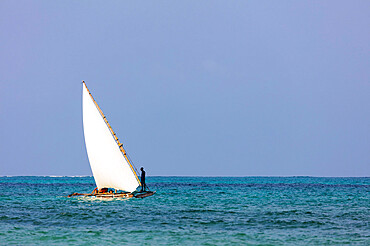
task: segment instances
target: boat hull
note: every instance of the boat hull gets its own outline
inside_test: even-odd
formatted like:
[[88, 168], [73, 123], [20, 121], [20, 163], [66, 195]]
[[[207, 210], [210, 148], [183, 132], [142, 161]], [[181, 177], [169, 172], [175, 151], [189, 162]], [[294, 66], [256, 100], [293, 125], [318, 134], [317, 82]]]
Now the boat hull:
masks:
[[81, 196], [87, 197], [104, 198], [129, 198], [134, 197], [134, 195], [130, 193], [110, 193], [96, 194], [86, 193], [88, 194], [82, 193], [74, 193], [70, 195], [68, 195], [68, 197]]
[[136, 198], [143, 198], [154, 195], [156, 192], [157, 191], [145, 191], [147, 192], [140, 193], [135, 195]]
[[154, 195], [157, 192], [155, 191], [146, 191], [133, 195], [135, 194], [129, 193], [104, 193], [100, 194], [82, 193], [74, 193], [67, 196], [70, 197], [79, 196], [97, 198], [131, 198], [133, 197], [138, 198], [142, 198]]

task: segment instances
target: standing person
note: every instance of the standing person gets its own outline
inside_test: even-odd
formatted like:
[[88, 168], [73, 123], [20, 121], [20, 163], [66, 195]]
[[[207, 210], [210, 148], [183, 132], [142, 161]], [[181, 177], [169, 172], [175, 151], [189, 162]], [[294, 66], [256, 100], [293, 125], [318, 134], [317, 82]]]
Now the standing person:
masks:
[[141, 189], [140, 193], [141, 192], [142, 192], [146, 190], [145, 176], [146, 172], [145, 172], [143, 167], [141, 167], [141, 186], [142, 184]]

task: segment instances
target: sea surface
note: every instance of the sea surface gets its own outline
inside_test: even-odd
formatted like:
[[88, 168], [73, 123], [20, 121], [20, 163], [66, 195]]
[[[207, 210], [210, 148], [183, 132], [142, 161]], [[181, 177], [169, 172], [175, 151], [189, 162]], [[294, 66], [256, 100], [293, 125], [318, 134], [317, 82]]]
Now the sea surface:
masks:
[[135, 245], [267, 245], [370, 245], [370, 178], [328, 178], [304, 177], [146, 177], [149, 188], [157, 191], [156, 195], [142, 199], [115, 199], [67, 198], [66, 196], [74, 192], [91, 192], [95, 187], [93, 177], [29, 177], [0, 177], [0, 245], [7, 245]]

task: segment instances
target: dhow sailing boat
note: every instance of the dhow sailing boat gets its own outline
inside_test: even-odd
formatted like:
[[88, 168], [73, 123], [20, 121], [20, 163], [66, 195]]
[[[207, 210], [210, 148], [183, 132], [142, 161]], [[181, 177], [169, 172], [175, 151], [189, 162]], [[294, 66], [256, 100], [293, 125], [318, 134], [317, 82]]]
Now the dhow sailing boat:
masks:
[[78, 196], [84, 196], [104, 198], [131, 197], [141, 198], [153, 195], [156, 192], [150, 191], [137, 192], [136, 190], [141, 184], [137, 174], [122, 144], [117, 137], [97, 103], [92, 96], [87, 87], [84, 81], [82, 81], [83, 87], [83, 123], [85, 142], [87, 152], [89, 161], [95, 182], [96, 186], [92, 193], [85, 194], [77, 193], [73, 193], [67, 197]]

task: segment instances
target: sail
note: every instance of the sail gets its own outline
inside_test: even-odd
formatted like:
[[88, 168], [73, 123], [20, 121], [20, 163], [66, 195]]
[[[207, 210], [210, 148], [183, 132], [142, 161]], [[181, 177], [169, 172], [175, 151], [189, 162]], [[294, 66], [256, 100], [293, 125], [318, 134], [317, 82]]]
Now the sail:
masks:
[[85, 83], [83, 83], [83, 124], [85, 141], [88, 157], [96, 185], [99, 189], [104, 188], [112, 188], [130, 192], [135, 191], [140, 184], [130, 165], [120, 149], [112, 134], [89, 93]]

